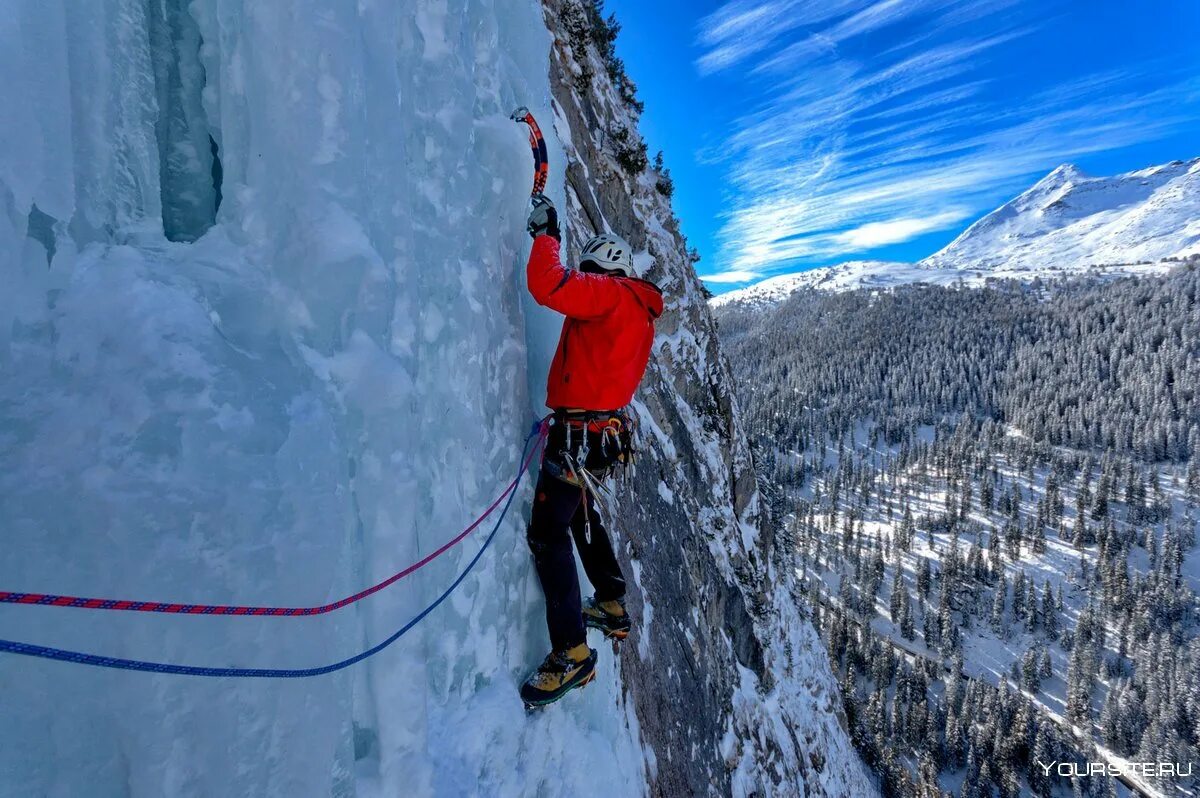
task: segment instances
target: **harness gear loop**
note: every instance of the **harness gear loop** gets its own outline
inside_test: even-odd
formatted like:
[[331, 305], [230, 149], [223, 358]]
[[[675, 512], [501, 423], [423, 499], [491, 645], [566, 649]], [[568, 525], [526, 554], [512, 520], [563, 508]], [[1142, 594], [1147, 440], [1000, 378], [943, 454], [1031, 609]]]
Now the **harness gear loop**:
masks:
[[[613, 514], [605, 498], [606, 489], [603, 481], [612, 471], [614, 467], [631, 465], [633, 460], [632, 422], [624, 410], [608, 411], [571, 411], [559, 410], [552, 414], [555, 426], [564, 428], [556, 435], [558, 443], [548, 446], [543, 464], [549, 474], [569, 484], [579, 487], [584, 510], [584, 540], [590, 545], [592, 541], [591, 509], [599, 505], [609, 517]], [[595, 503], [589, 507], [589, 493]]]

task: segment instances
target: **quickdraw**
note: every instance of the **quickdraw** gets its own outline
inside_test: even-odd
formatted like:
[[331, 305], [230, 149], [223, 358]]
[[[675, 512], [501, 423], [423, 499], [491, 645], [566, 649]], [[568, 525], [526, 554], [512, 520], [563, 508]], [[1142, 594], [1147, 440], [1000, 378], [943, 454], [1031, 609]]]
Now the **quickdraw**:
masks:
[[529, 129], [529, 138], [534, 164], [534, 178], [531, 196], [535, 197], [543, 193], [548, 179], [549, 170], [547, 148], [542, 132], [534, 117], [527, 107], [521, 106], [514, 110], [511, 115], [511, 119], [519, 123], [525, 123]]

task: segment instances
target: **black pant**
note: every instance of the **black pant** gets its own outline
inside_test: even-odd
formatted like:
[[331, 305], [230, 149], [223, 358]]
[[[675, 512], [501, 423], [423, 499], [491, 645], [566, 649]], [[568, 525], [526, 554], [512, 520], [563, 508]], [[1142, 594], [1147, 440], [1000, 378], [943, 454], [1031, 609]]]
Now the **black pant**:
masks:
[[[580, 588], [571, 543], [572, 535], [586, 574], [595, 589], [596, 600], [605, 601], [624, 598], [625, 582], [607, 533], [595, 508], [595, 501], [589, 492], [585, 509], [582, 489], [548, 474], [544, 467], [538, 478], [527, 538], [535, 563], [535, 567], [545, 595], [547, 623], [552, 646], [557, 652], [586, 642], [586, 632], [582, 617]], [[591, 515], [590, 543], [586, 540], [585, 519]]]

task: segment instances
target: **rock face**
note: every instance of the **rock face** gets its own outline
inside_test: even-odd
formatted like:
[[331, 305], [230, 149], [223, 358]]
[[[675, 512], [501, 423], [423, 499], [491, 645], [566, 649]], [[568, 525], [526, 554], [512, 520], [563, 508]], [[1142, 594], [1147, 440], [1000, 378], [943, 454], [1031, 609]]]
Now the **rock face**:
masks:
[[642, 453], [634, 474], [616, 491], [615, 510], [622, 563], [637, 584], [629, 598], [639, 629], [621, 652], [622, 670], [648, 752], [650, 789], [652, 795], [753, 794], [865, 795], [874, 792], [845, 732], [835, 685], [813, 627], [802, 617], [794, 593], [791, 542], [775, 530], [763, 508], [711, 314], [669, 205], [653, 169], [629, 169], [620, 162], [637, 143], [636, 116], [609, 78], [601, 55], [585, 34], [595, 23], [574, 0], [545, 0], [545, 18], [552, 34], [551, 85], [556, 107], [555, 127], [567, 155], [566, 251], [573, 259], [588, 236], [607, 228], [627, 238], [635, 247], [640, 274], [662, 287], [666, 302], [649, 371], [636, 400]]

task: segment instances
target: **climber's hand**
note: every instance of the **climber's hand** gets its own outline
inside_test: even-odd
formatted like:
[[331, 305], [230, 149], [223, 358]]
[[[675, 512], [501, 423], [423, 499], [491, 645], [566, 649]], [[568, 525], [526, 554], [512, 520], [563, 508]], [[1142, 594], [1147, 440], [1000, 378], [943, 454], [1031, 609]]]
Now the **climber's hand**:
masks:
[[527, 229], [531, 236], [535, 238], [539, 235], [549, 235], [557, 240], [561, 240], [557, 212], [551, 200], [543, 194], [537, 194], [532, 201], [533, 206], [528, 219]]

